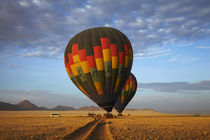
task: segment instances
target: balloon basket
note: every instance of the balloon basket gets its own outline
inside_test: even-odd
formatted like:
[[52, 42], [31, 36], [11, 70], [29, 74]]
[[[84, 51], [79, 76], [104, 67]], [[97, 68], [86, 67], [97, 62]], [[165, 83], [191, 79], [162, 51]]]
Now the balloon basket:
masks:
[[105, 113], [104, 116], [104, 118], [113, 118], [113, 117], [112, 113]]
[[120, 113], [117, 115], [119, 117], [124, 115]]

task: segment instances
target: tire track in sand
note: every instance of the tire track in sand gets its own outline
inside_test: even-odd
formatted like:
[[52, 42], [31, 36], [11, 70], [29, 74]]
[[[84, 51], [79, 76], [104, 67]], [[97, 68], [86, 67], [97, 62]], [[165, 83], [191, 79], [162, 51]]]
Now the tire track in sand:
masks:
[[99, 119], [101, 120], [93, 121], [89, 123], [69, 134], [64, 137], [63, 140], [96, 140], [94, 139], [101, 140], [111, 140], [113, 139], [111, 133], [109, 132], [109, 128], [108, 123], [103, 119]]
[[97, 139], [98, 140], [113, 140], [113, 138], [110, 132], [109, 133], [109, 128], [107, 120], [102, 120], [95, 128], [93, 132], [92, 130], [92, 132], [87, 138], [87, 140], [93, 140]]

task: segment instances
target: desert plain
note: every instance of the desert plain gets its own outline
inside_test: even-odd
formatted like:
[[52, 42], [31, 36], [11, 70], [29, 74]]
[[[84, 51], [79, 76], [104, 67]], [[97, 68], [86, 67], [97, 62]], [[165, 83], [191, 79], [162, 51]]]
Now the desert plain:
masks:
[[[147, 139], [156, 140], [189, 140], [187, 139], [210, 140], [210, 116], [206, 115], [202, 115], [194, 118], [192, 114], [187, 115], [179, 114], [171, 114], [161, 113], [150, 110], [125, 110], [122, 116], [115, 118], [106, 119], [107, 124], [109, 128], [109, 133], [113, 139], [120, 140], [149, 140]], [[63, 139], [63, 137], [72, 133], [76, 130], [95, 119], [86, 115], [90, 112], [103, 115], [105, 111], [76, 111], [0, 111], [0, 140], [20, 140], [24, 139], [31, 140], [37, 139], [42, 140]], [[50, 117], [50, 113], [60, 113], [62, 117]], [[117, 111], [113, 111], [113, 115], [117, 115]]]

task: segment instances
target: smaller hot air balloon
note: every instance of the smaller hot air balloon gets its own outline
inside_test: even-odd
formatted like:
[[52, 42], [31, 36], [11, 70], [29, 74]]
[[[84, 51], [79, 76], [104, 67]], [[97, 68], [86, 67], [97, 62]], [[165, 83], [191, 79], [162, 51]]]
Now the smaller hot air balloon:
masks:
[[119, 113], [123, 113], [122, 112], [124, 109], [134, 96], [136, 92], [137, 88], [137, 81], [134, 75], [131, 73], [128, 78], [125, 85], [124, 86], [121, 93], [116, 102], [114, 107]]

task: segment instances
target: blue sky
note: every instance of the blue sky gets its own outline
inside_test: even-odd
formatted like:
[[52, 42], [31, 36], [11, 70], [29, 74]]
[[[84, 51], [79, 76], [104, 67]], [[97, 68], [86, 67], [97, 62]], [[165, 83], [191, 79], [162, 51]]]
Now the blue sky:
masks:
[[[131, 1], [111, 0], [65, 1], [35, 0], [2, 0], [0, 4], [0, 101], [4, 101], [12, 103], [16, 103], [24, 99], [28, 99], [37, 104], [50, 107], [60, 104], [73, 106], [94, 105], [91, 101], [82, 94], [71, 82], [66, 73], [63, 61], [64, 50], [69, 40], [77, 33], [85, 29], [93, 27], [106, 26], [113, 27], [121, 31], [127, 35], [132, 44], [134, 52], [134, 59], [132, 71], [138, 80], [139, 88], [134, 98], [128, 107], [143, 108], [152, 108], [163, 111], [168, 110], [209, 110], [210, 106], [208, 102], [210, 99], [210, 39], [210, 2], [207, 0], [191, 1], [193, 0], [161, 1], [135, 0]], [[169, 87], [174, 87], [178, 90], [165, 90]], [[161, 83], [161, 89], [156, 87]], [[178, 86], [174, 82], [179, 83]]]

